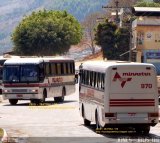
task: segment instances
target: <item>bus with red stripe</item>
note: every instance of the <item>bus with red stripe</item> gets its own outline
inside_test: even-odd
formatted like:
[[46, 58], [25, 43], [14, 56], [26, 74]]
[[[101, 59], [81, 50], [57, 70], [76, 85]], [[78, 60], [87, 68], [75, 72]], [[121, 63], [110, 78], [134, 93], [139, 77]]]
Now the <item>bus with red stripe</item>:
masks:
[[43, 57], [41, 58], [35, 57], [31, 58], [19, 58], [18, 60], [14, 59], [9, 59], [4, 62], [3, 73], [3, 95], [4, 99], [8, 99], [11, 105], [13, 105], [17, 104], [18, 100], [30, 100], [32, 104], [33, 103], [40, 104], [38, 103], [45, 102], [45, 98], [53, 97], [56, 102], [62, 102], [64, 101], [64, 97], [71, 94], [75, 92], [75, 65], [74, 60], [68, 58], [58, 57], [52, 58], [54, 57]]
[[122, 62], [118, 62], [92, 61], [90, 62], [86, 62], [82, 64], [79, 72], [80, 76], [80, 80], [79, 89], [80, 93], [79, 97], [79, 106], [80, 112], [84, 120], [84, 124], [88, 126], [91, 122], [95, 122], [97, 128], [104, 127], [116, 126], [125, 127], [132, 127], [135, 131], [148, 134], [150, 130], [150, 126], [155, 126], [158, 122], [159, 118], [158, 101], [158, 94], [156, 78], [156, 72], [155, 67], [151, 64], [138, 63]]
[[0, 57], [0, 96], [2, 93], [2, 87], [3, 89], [2, 82], [3, 68], [3, 65], [6, 60], [12, 58], [19, 58], [19, 56], [18, 56], [5, 55], [1, 56]]

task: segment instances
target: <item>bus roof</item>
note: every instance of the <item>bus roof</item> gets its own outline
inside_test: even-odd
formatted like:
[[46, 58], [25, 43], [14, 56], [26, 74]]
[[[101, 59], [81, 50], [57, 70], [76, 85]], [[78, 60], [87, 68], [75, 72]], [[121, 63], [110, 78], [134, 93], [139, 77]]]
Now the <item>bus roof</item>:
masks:
[[105, 72], [107, 68], [112, 67], [114, 67], [123, 66], [121, 65], [126, 66], [132, 65], [137, 66], [139, 65], [144, 66], [150, 66], [155, 67], [151, 64], [147, 63], [138, 63], [134, 62], [120, 61], [86, 61], [88, 62], [84, 62], [82, 65], [82, 69], [90, 70], [94, 71]]
[[75, 61], [72, 59], [60, 57], [53, 57], [55, 58], [47, 57], [42, 57], [36, 58], [38, 57], [34, 58], [33, 57], [31, 58], [20, 58], [17, 60], [16, 58], [12, 58], [5, 61], [4, 65], [8, 65], [12, 64], [16, 65], [23, 64], [38, 64], [43, 62], [44, 60], [44, 62], [55, 61], [59, 62], [62, 61], [69, 61], [67, 60], [71, 61]]

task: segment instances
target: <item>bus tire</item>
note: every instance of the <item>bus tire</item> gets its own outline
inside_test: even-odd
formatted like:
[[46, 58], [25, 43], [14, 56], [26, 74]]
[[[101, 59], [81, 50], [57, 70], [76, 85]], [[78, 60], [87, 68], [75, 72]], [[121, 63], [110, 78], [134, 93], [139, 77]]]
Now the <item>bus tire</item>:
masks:
[[62, 102], [64, 101], [64, 97], [66, 93], [65, 88], [63, 88], [61, 97], [54, 97], [55, 102], [59, 102], [57, 103]]
[[91, 121], [87, 120], [85, 117], [84, 108], [82, 104], [82, 116], [84, 119], [84, 125], [86, 126], [90, 126]]
[[136, 128], [136, 132], [137, 134], [141, 134], [148, 135], [150, 131], [150, 126], [145, 126], [143, 127], [138, 127]]
[[85, 119], [84, 119], [84, 125], [86, 126], [90, 126], [90, 122], [91, 123], [89, 120]]
[[44, 89], [43, 94], [43, 98], [41, 99], [41, 103], [44, 103], [47, 97], [47, 91], [48, 90]]
[[143, 134], [148, 135], [150, 131], [150, 126], [147, 126], [143, 128]]
[[10, 104], [12, 105], [16, 105], [18, 101], [18, 99], [9, 99]]

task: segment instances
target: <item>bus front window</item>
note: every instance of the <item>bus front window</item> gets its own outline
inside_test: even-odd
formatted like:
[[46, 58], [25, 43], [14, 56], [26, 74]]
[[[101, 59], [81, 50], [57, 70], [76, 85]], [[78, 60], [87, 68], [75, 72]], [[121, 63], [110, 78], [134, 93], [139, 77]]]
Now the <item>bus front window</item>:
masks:
[[3, 76], [3, 82], [19, 82], [19, 66], [6, 66], [4, 67]]
[[2, 66], [0, 66], [0, 82], [2, 80], [2, 76], [3, 72]]
[[20, 78], [21, 82], [37, 82], [38, 80], [38, 69], [37, 65], [22, 65], [21, 68]]

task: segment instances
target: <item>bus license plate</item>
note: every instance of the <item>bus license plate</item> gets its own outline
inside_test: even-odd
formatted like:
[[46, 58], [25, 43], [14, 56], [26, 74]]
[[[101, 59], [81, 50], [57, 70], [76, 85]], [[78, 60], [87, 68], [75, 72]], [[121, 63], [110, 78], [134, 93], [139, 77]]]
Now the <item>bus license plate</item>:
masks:
[[19, 94], [17, 95], [15, 95], [19, 98], [23, 97], [23, 95]]

